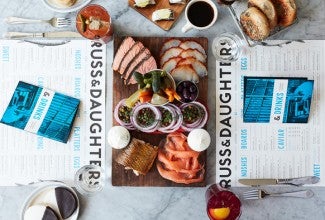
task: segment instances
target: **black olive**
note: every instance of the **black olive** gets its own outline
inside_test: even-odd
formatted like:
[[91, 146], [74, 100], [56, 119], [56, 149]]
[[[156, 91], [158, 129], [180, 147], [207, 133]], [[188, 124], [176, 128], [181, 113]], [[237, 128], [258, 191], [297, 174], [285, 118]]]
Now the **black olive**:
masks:
[[185, 99], [190, 99], [191, 93], [186, 89], [184, 89], [182, 94]]
[[195, 93], [197, 90], [195, 85], [191, 85], [189, 88], [189, 90], [191, 93]]
[[192, 84], [191, 83], [190, 81], [184, 81], [183, 84], [183, 86], [187, 88], [188, 87]]
[[180, 95], [180, 92], [181, 94], [184, 88], [182, 84], [179, 84], [177, 87], [177, 91], [176, 89], [177, 93], [179, 93]]
[[195, 93], [191, 93], [190, 98], [191, 101], [194, 101], [196, 98], [197, 94]]

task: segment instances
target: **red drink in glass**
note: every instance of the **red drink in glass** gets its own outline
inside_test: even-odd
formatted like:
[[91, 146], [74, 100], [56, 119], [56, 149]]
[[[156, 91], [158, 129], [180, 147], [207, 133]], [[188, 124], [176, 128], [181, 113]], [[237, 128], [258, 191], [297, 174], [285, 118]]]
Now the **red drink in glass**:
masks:
[[107, 11], [102, 6], [93, 4], [85, 7], [80, 10], [77, 16], [76, 21], [76, 27], [79, 33], [84, 37], [91, 40], [95, 40], [101, 42], [101, 43], [105, 43], [109, 42], [112, 38], [113, 34], [113, 26], [111, 22], [111, 18]]
[[241, 214], [241, 203], [238, 197], [232, 192], [228, 190], [223, 188], [216, 184], [212, 184], [207, 190], [206, 192], [207, 212], [208, 217], [209, 215], [210, 220], [238, 220]]

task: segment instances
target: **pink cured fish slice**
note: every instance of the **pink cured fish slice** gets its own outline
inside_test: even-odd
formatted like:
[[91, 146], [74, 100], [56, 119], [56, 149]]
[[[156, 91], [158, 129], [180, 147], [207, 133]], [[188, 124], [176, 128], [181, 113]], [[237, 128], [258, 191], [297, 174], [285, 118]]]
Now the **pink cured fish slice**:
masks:
[[112, 67], [114, 71], [117, 71], [123, 59], [126, 54], [135, 43], [134, 39], [132, 37], [128, 37], [126, 38], [125, 38], [118, 49], [116, 54], [115, 55]]
[[207, 57], [205, 49], [197, 42], [192, 40], [187, 40], [183, 42], [178, 46], [181, 48], [185, 50], [190, 49], [195, 49], [202, 53], [206, 59], [206, 57]]
[[118, 70], [120, 74], [124, 75], [127, 71], [129, 68], [131, 64], [135, 59], [136, 61], [137, 56], [139, 56], [145, 49], [144, 45], [140, 42], [136, 42], [125, 56]]
[[[157, 64], [155, 59], [153, 58], [155, 57], [150, 56], [149, 59], [145, 60], [144, 61], [135, 71], [140, 72], [138, 73], [144, 74], [152, 70], [157, 69]], [[128, 84], [135, 84], [137, 83], [133, 76], [133, 73]]]
[[161, 49], [160, 54], [161, 55], [163, 55], [164, 52], [170, 48], [174, 47], [178, 47], [181, 43], [182, 42], [178, 39], [176, 39], [172, 38], [174, 39], [170, 39], [165, 42], [164, 43]]
[[192, 174], [191, 176], [191, 173], [178, 172], [174, 170], [169, 170], [164, 168], [161, 162], [157, 162], [157, 169], [161, 176], [164, 178], [172, 181], [178, 183], [188, 184], [201, 182], [203, 181], [205, 169], [203, 167], [202, 169], [199, 173], [198, 171], [198, 177], [194, 177], [194, 179]]
[[134, 71], [135, 70], [146, 60], [147, 60], [151, 57], [151, 53], [150, 52], [146, 47], [143, 52], [138, 55], [132, 62], [129, 67], [126, 73], [122, 75], [125, 80], [124, 79], [124, 83], [126, 86], [129, 82], [132, 75]]

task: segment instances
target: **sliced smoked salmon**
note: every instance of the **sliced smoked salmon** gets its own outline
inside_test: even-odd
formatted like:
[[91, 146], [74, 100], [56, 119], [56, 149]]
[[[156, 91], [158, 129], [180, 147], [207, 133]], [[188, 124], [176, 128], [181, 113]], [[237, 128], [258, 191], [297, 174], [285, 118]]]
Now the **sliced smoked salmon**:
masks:
[[177, 183], [190, 184], [192, 183], [203, 182], [205, 170], [203, 165], [199, 163], [199, 152], [194, 151], [189, 147], [187, 142], [187, 138], [184, 134], [180, 133], [172, 133], [167, 136], [165, 141], [164, 146], [159, 149], [158, 154], [157, 167], [158, 171], [163, 178], [170, 180]]

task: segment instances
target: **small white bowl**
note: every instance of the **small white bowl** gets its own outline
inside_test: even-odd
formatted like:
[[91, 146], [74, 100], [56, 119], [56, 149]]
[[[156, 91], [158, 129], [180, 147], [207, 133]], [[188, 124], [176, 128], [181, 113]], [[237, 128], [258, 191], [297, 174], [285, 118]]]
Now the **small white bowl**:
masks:
[[69, 7], [63, 7], [59, 5], [56, 4], [54, 0], [42, 0], [46, 7], [53, 11], [64, 13], [67, 13], [72, 12], [78, 10], [82, 8], [86, 5], [92, 1], [90, 0], [77, 0], [75, 4]]

